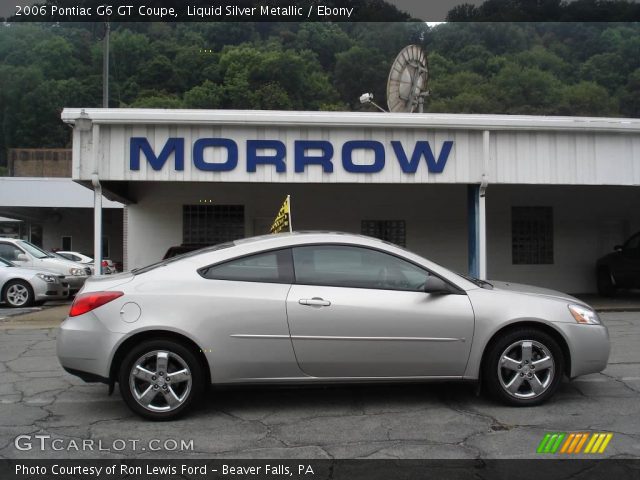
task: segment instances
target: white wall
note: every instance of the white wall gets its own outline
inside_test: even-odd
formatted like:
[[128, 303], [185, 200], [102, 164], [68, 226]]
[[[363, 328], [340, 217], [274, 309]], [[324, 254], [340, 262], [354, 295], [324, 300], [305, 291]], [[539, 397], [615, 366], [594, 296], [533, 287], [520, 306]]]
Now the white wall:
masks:
[[[65, 109], [62, 116], [65, 121], [76, 122], [73, 141], [73, 180], [90, 180], [95, 172], [104, 181], [155, 181], [293, 183], [435, 183], [480, 183], [483, 173], [495, 184], [513, 184], [640, 185], [640, 119], [495, 115], [427, 114], [423, 115], [358, 112], [300, 112], [201, 110], [111, 109]], [[194, 144], [198, 139], [213, 138], [231, 138], [238, 146], [238, 166], [231, 171], [215, 172], [198, 170], [193, 163]], [[351, 140], [375, 140], [383, 145], [386, 160], [384, 169], [376, 173], [355, 173], [344, 170], [341, 152], [344, 144]], [[443, 142], [451, 140], [454, 144], [442, 173], [429, 173], [424, 159], [415, 173], [403, 173], [390, 142], [399, 141], [409, 157], [417, 141], [429, 141], [436, 158], [442, 150]], [[157, 156], [162, 151], [168, 139], [178, 137], [184, 140], [184, 170], [176, 171], [174, 153], [158, 172], [142, 156], [139, 170], [131, 170], [130, 147], [132, 137], [144, 137]], [[297, 140], [328, 140], [333, 146], [333, 173], [325, 173], [317, 164], [297, 173], [294, 168], [294, 145]], [[286, 146], [286, 172], [277, 173], [272, 165], [259, 165], [255, 172], [247, 172], [247, 140], [277, 139]], [[227, 151], [221, 148], [206, 148], [203, 159], [207, 163], [226, 163]], [[352, 159], [355, 164], [372, 164], [372, 151], [354, 150]], [[483, 165], [482, 150], [484, 129], [491, 132], [489, 161]]]
[[[62, 249], [62, 236], [72, 236], [72, 249], [93, 256], [93, 209], [75, 209], [65, 208], [47, 216], [45, 222], [31, 222], [41, 224], [43, 229], [43, 247], [45, 250]], [[123, 247], [122, 242], [123, 236], [122, 209], [103, 209], [103, 235], [109, 237], [110, 247], [110, 254], [109, 258], [115, 261], [121, 261], [123, 257]]]
[[218, 204], [245, 204], [245, 236], [268, 233], [268, 228], [287, 194], [292, 195], [292, 215], [294, 230], [333, 230], [360, 233], [362, 220], [406, 220], [407, 247], [451, 268], [461, 271], [467, 271], [466, 186], [416, 185], [268, 185], [179, 183], [137, 183], [132, 186], [137, 202], [128, 207], [128, 268], [132, 269], [160, 260], [168, 248], [182, 243], [182, 204], [197, 204], [200, 199], [209, 199]]
[[[613, 245], [620, 244], [634, 232], [640, 230], [640, 190], [636, 187], [614, 187], [596, 186], [588, 187], [566, 186], [502, 186], [490, 185], [487, 191], [488, 279], [505, 280], [542, 286], [572, 293], [590, 293], [596, 291], [595, 274], [595, 263], [598, 258], [613, 251]], [[553, 206], [554, 230], [554, 263], [549, 265], [512, 265], [511, 234], [511, 206]]]
[[[465, 185], [299, 185], [170, 183], [149, 182], [133, 184], [133, 194], [139, 201], [128, 207], [128, 269], [140, 267], [160, 260], [168, 248], [182, 243], [182, 205], [210, 199], [217, 204], [245, 204], [245, 236], [265, 234], [286, 195], [292, 194], [292, 213], [294, 230], [311, 230], [326, 229], [360, 233], [361, 220], [406, 220], [407, 248], [450, 268], [464, 273], [468, 271], [467, 193]], [[487, 191], [488, 278], [532, 284], [574, 293], [595, 292], [594, 266], [597, 259], [640, 228], [640, 189], [631, 187], [521, 186], [490, 185]], [[511, 206], [552, 206], [554, 218], [554, 263], [550, 265], [512, 265], [511, 248]]]

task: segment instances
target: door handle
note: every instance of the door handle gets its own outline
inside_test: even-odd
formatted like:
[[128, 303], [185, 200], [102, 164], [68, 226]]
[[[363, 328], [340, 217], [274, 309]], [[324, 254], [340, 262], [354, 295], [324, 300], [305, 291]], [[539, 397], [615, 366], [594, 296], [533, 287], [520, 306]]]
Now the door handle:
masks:
[[300, 299], [298, 303], [302, 305], [313, 306], [330, 306], [331, 302], [327, 300], [325, 300], [319, 297], [314, 297], [310, 299]]

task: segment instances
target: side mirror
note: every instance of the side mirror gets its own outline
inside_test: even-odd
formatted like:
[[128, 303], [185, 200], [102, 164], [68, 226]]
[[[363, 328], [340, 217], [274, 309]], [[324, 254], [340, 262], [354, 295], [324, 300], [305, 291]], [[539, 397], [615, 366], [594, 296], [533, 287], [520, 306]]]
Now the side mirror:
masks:
[[438, 277], [433, 275], [429, 275], [426, 280], [424, 285], [424, 289], [425, 293], [437, 295], [444, 295], [452, 293], [450, 286], [445, 281]]
[[623, 246], [621, 245], [615, 245], [614, 247], [614, 251], [619, 252], [621, 252], [623, 250]]
[[17, 255], [15, 261], [22, 262], [28, 262], [28, 258], [25, 254], [21, 253]]

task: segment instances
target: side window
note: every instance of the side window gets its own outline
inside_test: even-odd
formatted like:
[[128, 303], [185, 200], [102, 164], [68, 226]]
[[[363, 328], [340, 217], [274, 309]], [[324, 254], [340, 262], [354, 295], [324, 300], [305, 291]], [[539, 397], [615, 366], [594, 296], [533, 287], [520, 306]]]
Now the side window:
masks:
[[10, 261], [15, 261], [18, 255], [24, 253], [20, 249], [11, 244], [4, 243], [0, 243], [0, 257]]
[[290, 250], [284, 249], [247, 256], [235, 259], [200, 270], [200, 274], [207, 279], [240, 281], [274, 283], [293, 283], [293, 271], [291, 263], [291, 255]]
[[298, 247], [293, 249], [293, 254], [296, 282], [300, 284], [394, 290], [419, 291], [423, 288], [429, 272], [409, 262], [385, 253], [369, 249], [349, 246], [329, 245], [317, 245], [319, 246]]

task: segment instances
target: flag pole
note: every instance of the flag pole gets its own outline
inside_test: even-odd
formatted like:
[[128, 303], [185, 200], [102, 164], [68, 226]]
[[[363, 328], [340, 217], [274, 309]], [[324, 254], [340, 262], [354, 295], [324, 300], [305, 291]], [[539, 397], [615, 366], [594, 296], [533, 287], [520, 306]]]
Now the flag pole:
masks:
[[289, 228], [290, 234], [293, 230], [292, 229], [292, 218], [291, 203], [291, 199], [290, 195], [287, 195], [287, 202], [289, 217]]

